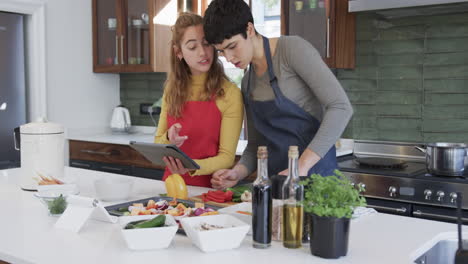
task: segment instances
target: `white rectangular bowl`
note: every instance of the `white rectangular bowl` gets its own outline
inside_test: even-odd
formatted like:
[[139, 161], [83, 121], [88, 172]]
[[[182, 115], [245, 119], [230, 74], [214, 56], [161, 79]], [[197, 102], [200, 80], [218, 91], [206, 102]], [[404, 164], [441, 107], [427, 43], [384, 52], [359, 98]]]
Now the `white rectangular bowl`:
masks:
[[[226, 207], [218, 210], [219, 214], [228, 214], [233, 216], [244, 222], [249, 224], [250, 226], [252, 223], [252, 215], [248, 215], [239, 213], [236, 212], [239, 211], [244, 211], [252, 213], [252, 203], [248, 202], [244, 202], [238, 204]], [[251, 227], [248, 233], [250, 236], [252, 233], [252, 229]]]
[[121, 233], [129, 249], [134, 250], [150, 250], [166, 248], [169, 246], [175, 235], [178, 229], [178, 225], [174, 219], [171, 215], [166, 215], [165, 227], [146, 228], [134, 229], [124, 229], [125, 225], [131, 222], [136, 221], [155, 218], [157, 215], [143, 215], [141, 216], [127, 216], [119, 217], [119, 221]]
[[[203, 216], [196, 217], [185, 218], [180, 221], [187, 235], [191, 240], [194, 245], [204, 252], [210, 252], [238, 248], [245, 237], [250, 228], [250, 225], [230, 215], [224, 214], [219, 215]], [[213, 225], [223, 226], [226, 228], [220, 229], [203, 231], [199, 230], [201, 223], [205, 223]]]

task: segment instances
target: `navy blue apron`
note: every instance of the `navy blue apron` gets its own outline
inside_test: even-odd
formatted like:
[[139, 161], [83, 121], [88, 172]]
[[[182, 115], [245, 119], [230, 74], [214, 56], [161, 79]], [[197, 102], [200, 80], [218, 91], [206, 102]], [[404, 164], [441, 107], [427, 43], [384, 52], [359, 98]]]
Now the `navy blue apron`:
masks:
[[[268, 72], [271, 86], [275, 96], [274, 100], [262, 101], [256, 101], [250, 98], [250, 79], [253, 72], [251, 64], [249, 71], [247, 89], [243, 92], [244, 102], [247, 111], [249, 111], [253, 119], [254, 126], [263, 137], [260, 141], [258, 145], [267, 145], [269, 154], [268, 157], [268, 170], [270, 175], [276, 174], [288, 168], [288, 150], [290, 145], [297, 145], [301, 155], [307, 147], [317, 132], [320, 126], [320, 122], [315, 118], [293, 102], [283, 95], [279, 87], [278, 82], [273, 70], [270, 48], [268, 39], [263, 36], [263, 43], [268, 66]], [[337, 169], [336, 150], [334, 144], [326, 155], [315, 164], [309, 171], [307, 176], [313, 173], [317, 173], [323, 176], [333, 175], [333, 171]]]

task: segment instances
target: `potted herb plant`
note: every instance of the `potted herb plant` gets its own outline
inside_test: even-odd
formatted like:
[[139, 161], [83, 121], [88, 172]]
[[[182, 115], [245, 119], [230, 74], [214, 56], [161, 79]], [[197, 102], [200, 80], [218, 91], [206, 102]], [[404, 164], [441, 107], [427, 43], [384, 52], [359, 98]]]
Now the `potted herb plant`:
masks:
[[335, 175], [324, 177], [318, 174], [313, 174], [308, 178], [300, 183], [304, 185], [304, 210], [309, 218], [310, 230], [310, 248], [313, 255], [325, 258], [338, 258], [347, 254], [349, 236], [350, 222], [354, 208], [366, 205], [365, 198], [360, 195], [361, 187], [355, 187], [340, 171], [334, 170]]

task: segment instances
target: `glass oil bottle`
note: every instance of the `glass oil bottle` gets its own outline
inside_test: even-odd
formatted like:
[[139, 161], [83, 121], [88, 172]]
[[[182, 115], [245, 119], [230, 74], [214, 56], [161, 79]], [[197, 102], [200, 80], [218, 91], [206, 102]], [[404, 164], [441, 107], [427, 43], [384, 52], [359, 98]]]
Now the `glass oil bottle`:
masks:
[[283, 245], [287, 248], [300, 248], [302, 245], [303, 219], [303, 206], [302, 204], [304, 192], [303, 186], [299, 184], [298, 163], [299, 152], [297, 146], [290, 146], [288, 153], [288, 169], [288, 176], [283, 185], [283, 234]]

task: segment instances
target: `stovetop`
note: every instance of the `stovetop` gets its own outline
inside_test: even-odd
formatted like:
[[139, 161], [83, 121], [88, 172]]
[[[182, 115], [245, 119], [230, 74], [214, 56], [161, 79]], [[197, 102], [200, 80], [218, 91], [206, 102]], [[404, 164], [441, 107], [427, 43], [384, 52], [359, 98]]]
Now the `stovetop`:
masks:
[[468, 184], [468, 171], [465, 171], [465, 175], [460, 177], [443, 176], [433, 175], [427, 172], [426, 165], [423, 161], [414, 161], [404, 160], [405, 164], [402, 168], [382, 168], [370, 167], [361, 165], [356, 161], [357, 157], [353, 155], [347, 155], [349, 156], [344, 156], [338, 159], [338, 166], [341, 171], [370, 174], [373, 175], [382, 175], [398, 177], [402, 177], [418, 179], [441, 182], [448, 182]]
[[356, 156], [350, 155], [339, 159], [338, 166], [340, 170], [344, 171], [364, 173], [371, 174], [381, 174], [393, 176], [410, 177], [418, 175], [422, 173], [426, 172], [426, 167], [424, 163], [411, 162], [405, 161], [405, 165], [401, 168], [382, 168], [370, 167], [361, 165], [356, 162]]
[[[463, 194], [463, 208], [468, 210], [468, 171], [465, 172], [466, 176], [460, 177], [438, 176], [431, 175], [427, 173], [424, 153], [420, 152], [413, 147], [418, 144], [406, 143], [380, 142], [369, 141], [355, 141], [354, 154], [342, 157], [338, 159], [338, 167], [344, 174], [348, 178], [355, 184], [364, 188], [363, 196], [368, 197], [422, 204], [446, 207], [455, 207], [456, 195], [459, 192]], [[404, 166], [393, 168], [379, 168], [364, 166], [357, 163], [356, 158], [390, 158], [399, 161], [404, 161]]]

